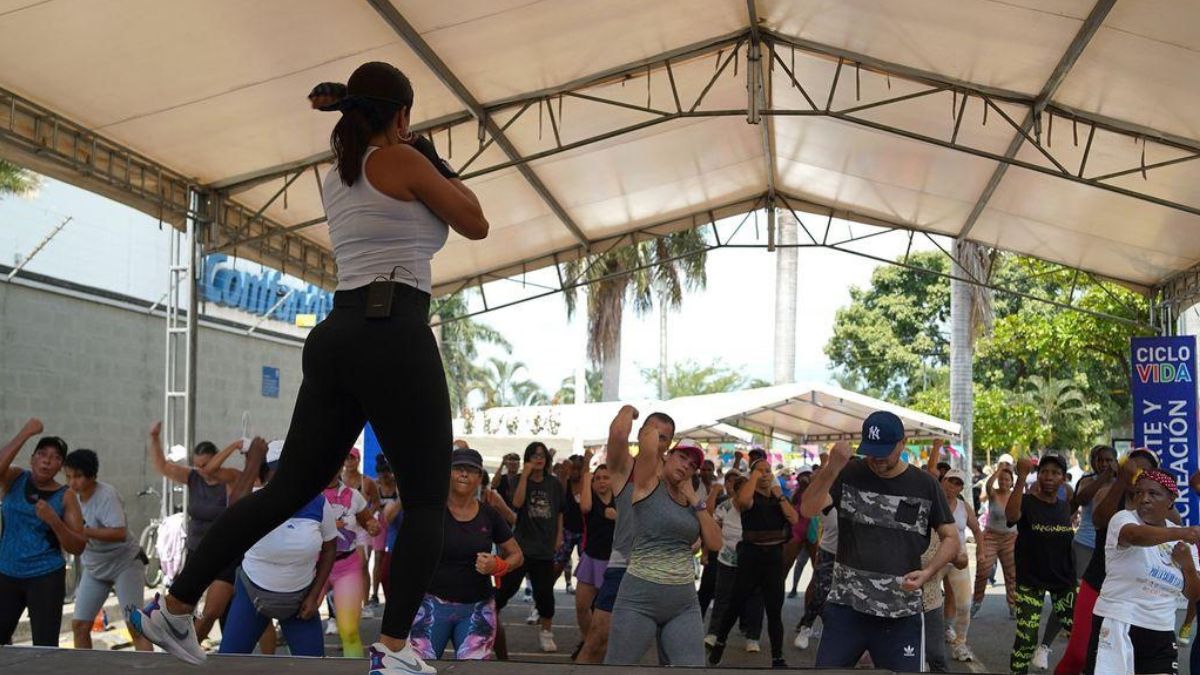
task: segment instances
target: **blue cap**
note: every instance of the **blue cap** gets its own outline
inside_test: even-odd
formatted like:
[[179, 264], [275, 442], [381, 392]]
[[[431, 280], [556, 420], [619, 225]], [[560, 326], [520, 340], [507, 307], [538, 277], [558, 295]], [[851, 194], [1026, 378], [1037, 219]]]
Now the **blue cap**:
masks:
[[885, 457], [891, 454], [897, 444], [905, 438], [905, 433], [902, 421], [893, 413], [885, 411], [877, 411], [867, 417], [862, 426], [862, 439], [858, 449], [858, 454], [874, 457]]

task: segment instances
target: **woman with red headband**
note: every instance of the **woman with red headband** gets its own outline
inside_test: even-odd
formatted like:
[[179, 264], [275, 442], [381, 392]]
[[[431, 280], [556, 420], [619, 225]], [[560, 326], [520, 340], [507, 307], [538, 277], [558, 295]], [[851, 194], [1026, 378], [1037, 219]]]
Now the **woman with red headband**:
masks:
[[1084, 673], [1176, 673], [1178, 657], [1174, 631], [1176, 602], [1180, 593], [1192, 601], [1200, 599], [1200, 561], [1193, 545], [1200, 542], [1200, 527], [1178, 527], [1167, 519], [1179, 491], [1174, 478], [1158, 468], [1139, 472], [1134, 479], [1133, 509], [1120, 511], [1109, 520], [1105, 541], [1107, 576], [1094, 608], [1087, 663]]

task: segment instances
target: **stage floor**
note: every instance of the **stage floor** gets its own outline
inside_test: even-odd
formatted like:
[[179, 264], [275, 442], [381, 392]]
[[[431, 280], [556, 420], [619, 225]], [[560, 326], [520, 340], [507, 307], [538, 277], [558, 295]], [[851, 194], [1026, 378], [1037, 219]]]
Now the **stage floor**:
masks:
[[[191, 666], [165, 654], [24, 647], [0, 647], [0, 672], [24, 675], [54, 675], [115, 672], [148, 671], [165, 675], [195, 675], [205, 671], [230, 675], [284, 674], [295, 675], [362, 675], [365, 671], [365, 660], [332, 658], [320, 659], [278, 656], [211, 656], [204, 667]], [[562, 675], [592, 671], [598, 674], [614, 672], [614, 667], [565, 664], [540, 664], [524, 662], [462, 662], [445, 661], [437, 663], [440, 675], [494, 675], [517, 672], [523, 675]], [[619, 671], [633, 675], [651, 675], [657, 671], [661, 675], [663, 669], [651, 667], [625, 667]], [[827, 670], [804, 670], [815, 674], [854, 673], [858, 675], [889, 672], [880, 670]], [[695, 669], [705, 673], [745, 673], [749, 668]]]

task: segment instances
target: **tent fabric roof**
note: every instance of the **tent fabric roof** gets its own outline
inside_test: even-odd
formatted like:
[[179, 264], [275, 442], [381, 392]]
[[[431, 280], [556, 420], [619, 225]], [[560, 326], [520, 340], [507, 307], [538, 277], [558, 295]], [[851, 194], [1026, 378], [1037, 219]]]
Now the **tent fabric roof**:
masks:
[[[903, 421], [907, 434], [913, 438], [957, 438], [961, 430], [957, 424], [831, 385], [804, 383], [792, 383], [731, 392], [674, 398], [666, 401], [644, 400], [631, 402], [643, 415], [653, 412], [665, 412], [676, 421], [676, 437], [706, 442], [749, 442], [751, 434], [798, 443], [860, 438], [862, 423], [872, 411], [891, 410]], [[585, 445], [600, 445], [607, 441], [609, 425], [625, 402], [594, 402], [580, 405], [536, 406], [494, 408], [481, 412], [482, 419], [473, 421], [471, 430], [457, 427], [456, 431], [474, 437], [480, 435], [490, 436], [580, 438]], [[636, 440], [637, 423], [629, 440]]]
[[[310, 111], [303, 96], [317, 81], [343, 80], [364, 60], [387, 60], [409, 73], [417, 93], [412, 119], [464, 173], [493, 226], [488, 240], [473, 243], [455, 235], [434, 261], [434, 287], [444, 293], [485, 277], [510, 275], [605, 248], [650, 225], [659, 234], [787, 199], [798, 209], [971, 239], [1151, 288], [1200, 262], [1200, 124], [1200, 4], [1133, 0], [987, 0], [874, 2], [870, 0], [610, 0], [606, 2], [470, 0], [449, 3], [414, 0], [177, 0], [0, 0], [0, 104], [0, 154], [160, 215], [148, 196], [114, 186], [112, 160], [103, 181], [97, 156], [50, 135], [50, 115], [69, 121], [203, 187], [218, 187], [243, 210], [237, 222], [222, 214], [207, 245], [294, 270], [329, 286], [329, 243], [314, 173], [328, 171], [328, 136], [337, 116]], [[17, 112], [16, 98], [41, 106], [45, 119]]]

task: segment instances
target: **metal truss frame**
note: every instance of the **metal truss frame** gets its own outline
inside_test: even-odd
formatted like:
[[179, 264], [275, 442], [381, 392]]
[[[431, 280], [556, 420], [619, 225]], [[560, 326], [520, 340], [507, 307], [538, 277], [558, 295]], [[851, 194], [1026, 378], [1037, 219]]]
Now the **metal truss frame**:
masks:
[[[987, 279], [933, 270], [910, 263], [908, 251], [901, 260], [893, 260], [851, 248], [853, 244], [887, 234], [907, 233], [909, 251], [916, 236], [924, 237], [945, 257], [953, 262], [953, 254], [934, 238], [936, 234], [906, 226], [858, 216], [850, 212], [831, 209], [780, 192], [773, 195], [780, 205], [792, 213], [808, 240], [789, 245], [771, 241], [763, 242], [758, 232], [757, 212], [766, 208], [771, 196], [768, 192], [730, 206], [743, 216], [731, 232], [721, 232], [715, 216], [708, 212], [690, 217], [690, 227], [709, 227], [704, 245], [661, 261], [589, 279], [588, 273], [600, 256], [595, 254], [592, 260], [574, 275], [565, 277], [562, 265], [556, 263], [557, 285], [531, 283], [508, 275], [483, 273], [448, 290], [451, 294], [477, 288], [480, 292], [483, 308], [448, 317], [439, 311], [440, 302], [436, 300], [431, 313], [438, 315], [437, 325], [473, 317], [619, 277], [631, 275], [659, 264], [675, 261], [721, 249], [814, 248], [830, 249], [919, 273], [962, 282], [1062, 309], [1149, 330], [1157, 330], [1152, 313], [1134, 319], [1089, 309], [1078, 304], [1074, 293], [1065, 301], [1044, 297]], [[671, 223], [651, 225], [604, 242], [606, 250], [662, 237], [683, 227], [675, 220]], [[497, 304], [489, 303], [482, 284], [500, 280], [533, 287], [534, 292], [524, 297]], [[1050, 261], [1044, 261], [1053, 268], [1021, 279], [1028, 280], [1043, 276], [1071, 273], [1076, 281], [1081, 274], [1111, 293], [1095, 274]], [[864, 232], [835, 237], [832, 232], [834, 219], [867, 223], [874, 229]], [[752, 223], [756, 233], [751, 241], [739, 241], [738, 236]], [[815, 217], [824, 220], [823, 230], [804, 224]], [[1143, 314], [1139, 309], [1120, 303], [1135, 315]], [[1200, 265], [1195, 278], [1200, 285]]]
[[[1200, 141], [1055, 104], [1050, 98], [1113, 1], [1100, 0], [1042, 91], [1037, 96], [980, 85], [760, 28], [754, 0], [747, 0], [748, 28], [609, 69], [554, 87], [489, 103], [477, 102], [389, 2], [367, 0], [464, 104], [466, 110], [420, 124], [414, 128], [447, 145], [465, 133], [478, 139], [478, 149], [459, 167], [465, 180], [515, 166], [576, 237], [577, 245], [539, 258], [438, 285], [441, 292], [602, 251], [637, 238], [637, 232], [606, 240], [587, 240], [540, 182], [530, 165], [548, 157], [661, 124], [689, 118], [740, 116], [761, 125], [768, 181], [764, 206], [776, 206], [783, 196], [774, 188], [777, 160], [771, 128], [774, 116], [819, 116], [995, 161], [998, 184], [1005, 167], [1013, 166], [1199, 216], [1200, 204], [1179, 203], [1145, 190], [1111, 183], [1114, 179], [1139, 173], [1147, 180], [1158, 169], [1200, 159]], [[203, 223], [207, 251], [250, 251], [250, 257], [322, 286], [330, 287], [335, 277], [331, 253], [300, 233], [325, 221], [321, 217], [290, 225], [274, 221], [265, 213], [301, 176], [330, 161], [329, 153], [197, 187], [195, 182], [13, 93], [0, 89], [0, 153], [23, 165], [117, 199], [182, 228], [187, 215], [189, 189], [196, 188], [208, 199], [213, 217]], [[918, 98], [950, 92], [954, 105], [943, 135], [889, 125], [861, 116], [864, 112]], [[1098, 175], [1085, 170], [1097, 130], [1172, 151], [1174, 158]], [[561, 104], [567, 98], [647, 113], [644, 120], [564, 143]], [[959, 133], [966, 105], [973, 98], [1015, 133], [1013, 142], [1004, 155], [965, 143]], [[862, 70], [926, 87], [916, 92], [844, 106], [833, 105], [839, 86], [846, 87], [852, 69], [856, 88]], [[707, 94], [732, 65], [735, 74], [743, 51], [749, 54], [746, 68], [747, 104], [741, 108], [719, 109], [705, 105]], [[506, 130], [536, 109], [540, 120], [549, 119], [552, 140], [540, 148], [520, 151], [507, 140]], [[716, 55], [712, 77], [692, 102], [686, 100], [676, 83], [672, 66]], [[785, 55], [796, 51], [837, 65], [832, 83], [800, 81]], [[1072, 138], [1087, 137], [1078, 166], [1070, 166], [1051, 145], [1055, 116], [1072, 126]], [[599, 96], [592, 90], [601, 85], [647, 83], [645, 105]], [[267, 202], [254, 209], [234, 199], [246, 189], [276, 181], [282, 185]], [[774, 107], [775, 75], [787, 86], [799, 89], [807, 104], [796, 108]], [[664, 77], [672, 94], [666, 105], [656, 105], [649, 97], [649, 80]], [[702, 223], [704, 212], [656, 226], [660, 230]], [[505, 160], [478, 166], [483, 154], [492, 144], [504, 150]], [[913, 227], [855, 215], [868, 223], [909, 230]], [[1037, 151], [1038, 163], [1016, 157], [1025, 145]], [[1025, 107], [1025, 120], [1017, 121], [1004, 107]], [[768, 248], [774, 248], [774, 232], [768, 217]], [[984, 190], [976, 209], [981, 212], [991, 191]], [[1042, 120], [1048, 115], [1046, 133], [1042, 134]]]

